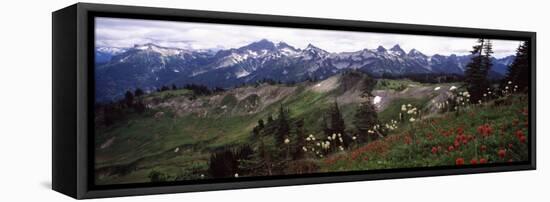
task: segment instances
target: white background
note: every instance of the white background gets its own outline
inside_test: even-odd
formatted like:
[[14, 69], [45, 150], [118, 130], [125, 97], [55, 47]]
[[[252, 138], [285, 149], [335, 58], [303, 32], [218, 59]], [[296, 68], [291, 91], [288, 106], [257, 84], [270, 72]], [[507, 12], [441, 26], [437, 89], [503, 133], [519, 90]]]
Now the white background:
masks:
[[[538, 166], [536, 171], [498, 173], [361, 182], [239, 190], [102, 199], [109, 201], [266, 201], [417, 201], [542, 201], [550, 199], [550, 163], [548, 159], [550, 150], [547, 135], [550, 131], [545, 114], [550, 112], [548, 88], [550, 88], [548, 62], [550, 29], [548, 23], [550, 6], [545, 1], [517, 0], [483, 1], [477, 0], [457, 0], [451, 1], [427, 0], [377, 0], [373, 1], [357, 0], [300, 1], [296, 0], [194, 0], [155, 0], [127, 1], [89, 1], [92, 2], [224, 11], [361, 20], [484, 28], [536, 31], [538, 40], [537, 83], [538, 88], [537, 109], [538, 118], [537, 142]], [[0, 3], [0, 158], [0, 201], [70, 201], [70, 198], [50, 190], [51, 182], [51, 12], [74, 3], [76, 1], [60, 0], [42, 1], [6, 0]]]

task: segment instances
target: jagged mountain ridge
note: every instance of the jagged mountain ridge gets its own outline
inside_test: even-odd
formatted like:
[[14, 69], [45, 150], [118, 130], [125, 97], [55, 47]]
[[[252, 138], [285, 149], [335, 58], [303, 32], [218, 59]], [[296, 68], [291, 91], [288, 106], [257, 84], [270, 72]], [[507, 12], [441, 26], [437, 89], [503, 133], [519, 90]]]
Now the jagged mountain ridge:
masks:
[[[295, 82], [311, 78], [322, 80], [347, 69], [356, 69], [375, 76], [381, 76], [387, 74], [395, 76], [401, 76], [409, 74], [463, 74], [465, 67], [471, 56], [439, 55], [428, 56], [415, 49], [405, 52], [398, 44], [389, 49], [380, 46], [376, 49], [365, 49], [353, 52], [331, 53], [311, 44], [303, 49], [296, 48], [283, 42], [276, 43], [263, 39], [239, 48], [235, 48], [216, 51], [202, 50], [189, 50], [159, 46], [151, 43], [140, 45], [125, 49], [116, 49], [103, 47], [96, 49], [96, 102], [115, 100], [121, 97], [126, 90], [138, 88], [151, 91], [163, 85], [168, 85], [172, 84], [181, 85], [192, 83], [206, 85], [210, 87], [218, 87], [229, 88], [244, 83], [248, 83], [266, 79], [284, 82]], [[493, 58], [493, 67], [490, 75], [496, 77], [504, 75], [508, 66], [513, 60], [513, 55], [499, 59]]]

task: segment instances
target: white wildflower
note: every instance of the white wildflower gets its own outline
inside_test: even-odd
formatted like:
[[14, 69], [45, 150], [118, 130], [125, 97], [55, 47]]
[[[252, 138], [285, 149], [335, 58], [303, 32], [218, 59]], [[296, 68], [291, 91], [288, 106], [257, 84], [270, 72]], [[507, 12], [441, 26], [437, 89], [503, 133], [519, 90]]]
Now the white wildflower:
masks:
[[455, 86], [451, 86], [449, 90], [453, 91], [454, 90], [458, 88]]
[[238, 172], [237, 174], [236, 172], [234, 175], [235, 178], [238, 178], [239, 176]]
[[434, 91], [436, 91], [440, 89], [440, 87], [438, 86], [434, 88]]
[[408, 120], [411, 122], [414, 122], [415, 121], [414, 117], [412, 117]]
[[290, 142], [290, 141], [287, 137], [284, 141], [285, 144], [289, 144]]
[[377, 105], [378, 104], [381, 102], [382, 98], [383, 97], [378, 96], [375, 96], [373, 100], [373, 104]]

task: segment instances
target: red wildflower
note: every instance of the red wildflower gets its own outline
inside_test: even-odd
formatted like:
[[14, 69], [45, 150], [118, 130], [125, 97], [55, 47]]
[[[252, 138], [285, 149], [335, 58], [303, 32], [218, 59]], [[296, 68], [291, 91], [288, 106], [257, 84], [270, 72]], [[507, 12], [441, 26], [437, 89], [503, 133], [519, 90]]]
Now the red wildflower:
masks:
[[485, 124], [480, 126], [477, 128], [478, 133], [483, 136], [488, 136], [492, 134], [492, 128], [489, 124]]
[[498, 152], [498, 155], [500, 158], [504, 158], [506, 155], [506, 151], [504, 149], [500, 149]]
[[479, 162], [475, 159], [471, 159], [470, 164], [475, 165]]
[[485, 145], [482, 145], [481, 144], [480, 149], [483, 153], [484, 150], [485, 152], [487, 147]]
[[508, 146], [510, 148], [514, 147], [513, 146], [513, 144], [509, 143]]
[[479, 161], [480, 164], [484, 164], [487, 163], [487, 159], [483, 158], [482, 157]]
[[458, 127], [460, 128], [456, 128], [458, 129], [456, 130], [458, 135], [462, 135], [464, 133], [464, 129], [462, 127]]
[[464, 159], [462, 158], [458, 158], [455, 160], [455, 164], [458, 165], [463, 165], [464, 163]]
[[448, 151], [450, 152], [454, 151], [454, 147], [452, 145], [448, 147]]
[[365, 156], [363, 160], [368, 161], [369, 160], [368, 155], [366, 158]]
[[431, 154], [436, 154], [438, 150], [436, 147], [432, 147], [431, 152], [433, 153]]
[[454, 146], [456, 147], [460, 146], [460, 141], [459, 143], [456, 139], [454, 142]]
[[411, 145], [412, 140], [410, 136], [405, 136], [404, 140], [405, 144], [409, 145], [410, 143]]
[[519, 112], [521, 113], [525, 116], [527, 116], [529, 112], [528, 109], [529, 108], [524, 108]]
[[520, 138], [519, 136], [519, 141], [522, 143], [526, 143], [526, 136], [521, 136]]
[[519, 138], [520, 137], [525, 135], [522, 130], [517, 130], [515, 134], [515, 136]]

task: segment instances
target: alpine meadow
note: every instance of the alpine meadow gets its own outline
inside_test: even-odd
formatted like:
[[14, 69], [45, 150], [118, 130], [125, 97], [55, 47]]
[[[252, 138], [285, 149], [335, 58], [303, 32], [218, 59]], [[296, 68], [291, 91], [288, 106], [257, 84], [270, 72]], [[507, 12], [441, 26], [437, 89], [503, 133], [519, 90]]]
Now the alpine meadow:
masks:
[[339, 172], [441, 167], [471, 167], [529, 161], [529, 43], [524, 41], [410, 35], [234, 25], [107, 18], [95, 18], [95, 101], [94, 156], [95, 184], [102, 185], [276, 176]]

